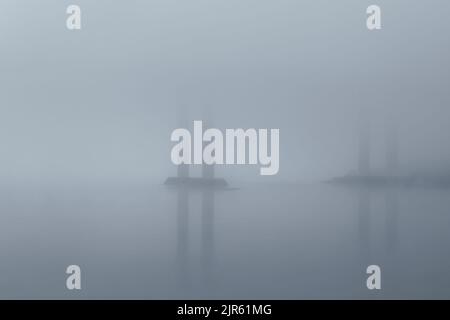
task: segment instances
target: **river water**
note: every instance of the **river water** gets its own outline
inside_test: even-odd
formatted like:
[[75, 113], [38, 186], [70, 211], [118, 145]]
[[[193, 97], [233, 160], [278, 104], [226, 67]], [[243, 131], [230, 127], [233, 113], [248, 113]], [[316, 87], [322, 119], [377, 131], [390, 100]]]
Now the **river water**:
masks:
[[[177, 189], [158, 183], [135, 183], [12, 187], [3, 187], [0, 205], [0, 298], [130, 299], [335, 299], [450, 298], [450, 190], [430, 189], [359, 189], [321, 183], [276, 183], [270, 184], [234, 183], [237, 189], [225, 190]], [[81, 266], [82, 291], [70, 291], [65, 288], [66, 267], [72, 264]], [[381, 266], [382, 289], [370, 291], [366, 286], [366, 267], [372, 264]]]

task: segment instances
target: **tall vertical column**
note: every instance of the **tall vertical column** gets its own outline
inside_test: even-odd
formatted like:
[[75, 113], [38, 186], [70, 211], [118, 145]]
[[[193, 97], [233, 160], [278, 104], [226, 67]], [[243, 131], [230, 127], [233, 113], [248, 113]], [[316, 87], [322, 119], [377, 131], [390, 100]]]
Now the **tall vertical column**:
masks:
[[370, 151], [371, 147], [370, 134], [370, 123], [369, 116], [361, 111], [359, 127], [359, 134], [358, 139], [359, 137], [358, 154], [358, 172], [360, 176], [369, 176], [371, 168], [370, 167]]
[[398, 128], [396, 123], [394, 119], [389, 119], [386, 128], [386, 137], [385, 135], [386, 141], [385, 140], [386, 148], [386, 172], [390, 175], [394, 175], [398, 174]]
[[[178, 110], [178, 115], [177, 113], [178, 119], [178, 127], [181, 128], [188, 128], [189, 126], [188, 115], [188, 111], [186, 106], [180, 106]], [[177, 168], [177, 177], [180, 178], [185, 178], [189, 177], [189, 165], [185, 164], [179, 164]]]
[[[202, 166], [202, 178], [207, 179], [213, 179], [215, 175], [214, 165], [210, 165], [204, 164]], [[207, 109], [204, 112], [203, 129], [205, 132], [207, 129], [212, 127], [212, 122], [211, 118], [212, 118], [211, 114], [211, 110]], [[204, 141], [203, 145], [203, 149], [204, 148], [206, 144]]]

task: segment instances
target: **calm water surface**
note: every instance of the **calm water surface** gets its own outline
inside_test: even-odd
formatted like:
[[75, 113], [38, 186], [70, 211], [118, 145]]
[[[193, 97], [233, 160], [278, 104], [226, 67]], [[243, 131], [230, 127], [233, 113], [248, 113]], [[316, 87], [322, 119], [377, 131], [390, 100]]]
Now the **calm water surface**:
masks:
[[[319, 183], [303, 184], [237, 184], [238, 190], [173, 189], [160, 184], [128, 184], [121, 185], [60, 186], [17, 188], [3, 186], [0, 207], [0, 298], [191, 299], [239, 299], [386, 298], [450, 298], [450, 190], [426, 189], [355, 189]], [[79, 264], [82, 270], [82, 290], [76, 293], [65, 288], [65, 268], [71, 264]], [[382, 267], [382, 290], [374, 292], [365, 288], [365, 269], [371, 263]]]

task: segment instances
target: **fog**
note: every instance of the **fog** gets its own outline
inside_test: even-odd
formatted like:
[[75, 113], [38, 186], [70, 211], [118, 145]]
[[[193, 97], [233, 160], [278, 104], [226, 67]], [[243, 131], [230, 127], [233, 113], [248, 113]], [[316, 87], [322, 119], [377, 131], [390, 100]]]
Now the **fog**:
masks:
[[[449, 169], [450, 150], [442, 147], [450, 136], [449, 115], [449, 39], [442, 33], [449, 28], [447, 2], [377, 1], [383, 10], [383, 30], [370, 33], [365, 27], [367, 1], [346, 1], [345, 5], [326, 1], [153, 1], [76, 1], [82, 9], [82, 30], [71, 32], [65, 28], [65, 9], [70, 2], [45, 0], [38, 3], [27, 1], [2, 1], [1, 8], [1, 119], [2, 176], [6, 179], [79, 179], [140, 178], [160, 180], [173, 170], [170, 160], [170, 133], [177, 127], [176, 114], [180, 107], [187, 108], [189, 120], [202, 120], [203, 110], [210, 109], [217, 128], [280, 128], [280, 174], [265, 180], [320, 180], [344, 173], [356, 167], [357, 125], [358, 109], [371, 115], [373, 135], [374, 165], [383, 167], [383, 129], [386, 116], [399, 117], [401, 168], [412, 170], [431, 166]], [[217, 169], [225, 175], [253, 180], [258, 179], [257, 168], [236, 166]]]
[[[450, 148], [446, 147], [450, 138], [450, 37], [450, 5], [448, 1], [366, 0], [329, 1], [321, 0], [212, 0], [43, 1], [1, 0], [0, 5], [0, 182], [4, 196], [3, 209], [5, 221], [3, 239], [10, 241], [20, 233], [22, 221], [28, 226], [39, 225], [51, 235], [38, 246], [45, 246], [63, 237], [76, 252], [90, 247], [89, 241], [76, 245], [79, 232], [98, 244], [101, 250], [128, 248], [130, 239], [115, 243], [115, 230], [142, 235], [139, 243], [144, 247], [148, 235], [158, 243], [177, 232], [171, 229], [174, 198], [163, 186], [165, 179], [178, 173], [170, 158], [170, 133], [178, 127], [181, 112], [188, 124], [208, 118], [215, 128], [280, 128], [280, 170], [276, 176], [260, 176], [259, 165], [215, 166], [215, 175], [226, 179], [229, 185], [243, 190], [216, 197], [225, 216], [216, 221], [218, 234], [231, 242], [217, 242], [215, 249], [232, 257], [223, 262], [223, 283], [227, 279], [233, 284], [214, 293], [215, 297], [233, 297], [238, 280], [263, 261], [268, 247], [274, 249], [285, 264], [286, 277], [262, 287], [280, 291], [280, 297], [367, 297], [359, 291], [341, 292], [346, 285], [329, 283], [329, 292], [319, 292], [313, 284], [304, 285], [311, 291], [282, 290], [292, 279], [286, 258], [293, 252], [310, 257], [305, 273], [311, 279], [319, 279], [332, 270], [326, 267], [335, 253], [316, 254], [335, 238], [322, 229], [335, 222], [331, 235], [345, 234], [346, 221], [362, 233], [350, 211], [359, 198], [361, 211], [367, 204], [365, 194], [320, 184], [324, 181], [358, 172], [362, 125], [369, 129], [371, 173], [385, 174], [389, 125], [396, 127], [398, 161], [394, 175], [431, 174], [446, 178], [450, 172]], [[154, 293], [141, 288], [140, 280], [123, 285], [123, 291], [97, 291], [86, 293], [88, 297], [211, 297], [210, 291], [186, 290], [184, 294], [153, 284]], [[401, 189], [398, 200], [386, 200], [391, 211], [397, 201], [404, 199], [414, 218], [433, 209], [428, 208], [429, 193]], [[255, 237], [252, 241], [244, 229], [235, 232], [257, 252], [256, 261], [245, 262], [246, 252], [232, 250], [239, 246], [226, 236], [241, 218]], [[10, 282], [11, 292], [1, 292], [2, 297], [65, 297], [56, 284], [47, 291], [20, 291], [20, 286]], [[66, 7], [71, 4], [80, 5], [82, 12], [82, 30], [69, 32], [66, 27]], [[370, 31], [366, 28], [366, 8], [374, 2], [382, 8], [382, 30]], [[289, 236], [312, 240], [318, 251], [301, 245], [286, 250]], [[151, 249], [161, 270], [171, 255], [155, 244]], [[430, 197], [440, 199], [435, 212], [448, 212], [445, 191], [439, 190]], [[235, 297], [255, 298], [266, 297], [255, 284]], [[116, 211], [109, 229], [101, 227], [100, 212]], [[408, 292], [400, 285], [384, 297], [408, 297]], [[268, 277], [270, 271], [262, 268], [249, 281]], [[411, 246], [407, 246], [397, 261], [409, 261]], [[440, 228], [449, 221], [443, 214], [444, 223], [435, 217], [430, 225]], [[81, 260], [93, 262], [95, 255], [91, 247]], [[128, 231], [120, 229], [121, 217], [131, 220]], [[264, 222], [256, 230], [249, 227], [260, 215]], [[146, 198], [144, 190], [136, 189], [141, 184], [153, 185]], [[416, 295], [426, 298], [435, 282]], [[56, 230], [66, 224], [71, 225], [64, 237]], [[414, 241], [414, 234], [405, 231], [403, 241]], [[21, 249], [22, 259], [27, 260], [32, 249]], [[419, 201], [424, 211], [412, 208], [411, 201]], [[122, 250], [140, 260], [140, 252]], [[267, 231], [263, 226], [274, 224], [278, 231]], [[63, 185], [76, 185], [81, 189], [65, 190]], [[106, 259], [93, 263], [101, 273], [100, 264], [111, 260]], [[300, 216], [293, 215], [299, 207], [307, 210]], [[148, 221], [153, 234], [138, 221]], [[443, 228], [441, 244], [449, 243]], [[342, 247], [351, 249], [354, 243], [349, 240]], [[311, 270], [318, 266], [320, 275], [311, 275]], [[192, 167], [193, 175], [200, 175], [200, 168]], [[336, 218], [334, 210], [344, 213], [342, 219]], [[270, 221], [280, 209], [279, 221]], [[394, 219], [387, 225], [404, 225]], [[52, 264], [53, 271], [65, 261]], [[443, 290], [440, 296], [448, 297], [450, 292]], [[302, 234], [290, 227], [297, 224]], [[357, 243], [367, 241], [356, 236]], [[296, 259], [292, 266], [301, 265]]]

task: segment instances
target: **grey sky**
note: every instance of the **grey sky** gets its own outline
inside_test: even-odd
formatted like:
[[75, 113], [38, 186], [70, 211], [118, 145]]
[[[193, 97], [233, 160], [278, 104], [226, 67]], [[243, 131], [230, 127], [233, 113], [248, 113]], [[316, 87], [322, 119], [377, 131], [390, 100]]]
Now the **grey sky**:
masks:
[[[280, 128], [281, 154], [279, 175], [267, 179], [309, 180], [326, 178], [356, 169], [357, 121], [360, 107], [370, 115], [373, 124], [374, 166], [383, 167], [384, 119], [388, 116], [398, 117], [400, 130], [400, 161], [405, 169], [412, 170], [428, 167], [450, 169], [450, 149], [446, 148], [450, 135], [449, 85], [450, 81], [450, 40], [448, 36], [450, 5], [448, 1], [333, 1], [267, 0], [113, 1], [1, 0], [0, 5], [0, 164], [0, 175], [5, 179], [128, 178], [163, 179], [176, 170], [170, 162], [170, 132], [177, 127], [176, 113], [180, 105], [190, 109], [190, 119], [202, 119], [204, 108], [212, 108], [215, 126], [219, 128]], [[365, 10], [372, 2], [382, 7], [382, 31], [370, 32], [365, 27]], [[65, 9], [71, 3], [82, 7], [82, 30], [73, 32], [65, 28]], [[218, 168], [226, 176], [261, 180], [256, 167]]]

